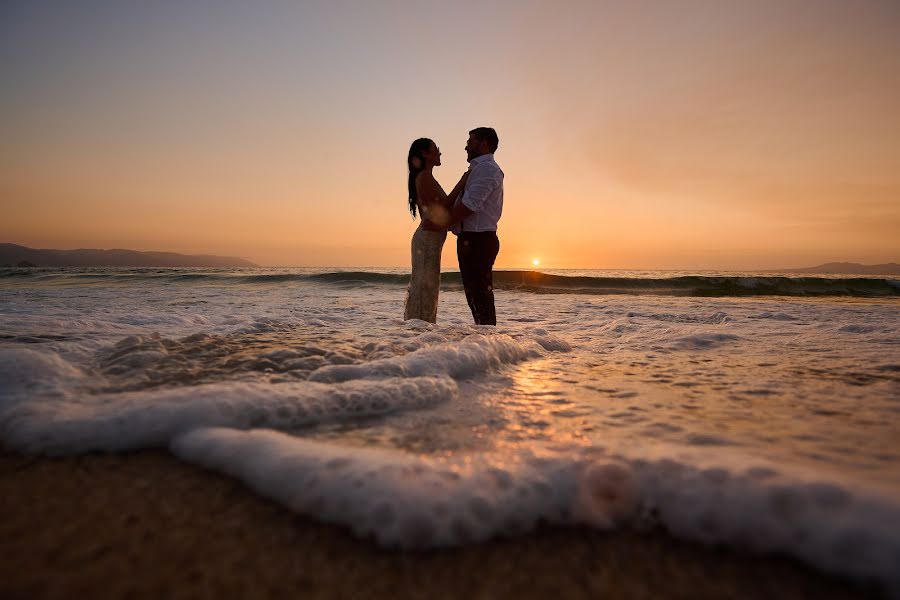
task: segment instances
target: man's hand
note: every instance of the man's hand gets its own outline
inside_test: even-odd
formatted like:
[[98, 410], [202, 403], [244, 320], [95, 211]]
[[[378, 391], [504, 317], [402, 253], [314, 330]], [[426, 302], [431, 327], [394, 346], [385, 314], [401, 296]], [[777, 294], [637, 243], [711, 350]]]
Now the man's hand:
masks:
[[427, 219], [423, 219], [421, 225], [422, 229], [429, 231], [439, 232], [447, 230], [445, 228], [437, 225], [431, 221]]
[[471, 215], [475, 213], [461, 202], [457, 202], [451, 210], [450, 219], [452, 223], [461, 222], [468, 218]]

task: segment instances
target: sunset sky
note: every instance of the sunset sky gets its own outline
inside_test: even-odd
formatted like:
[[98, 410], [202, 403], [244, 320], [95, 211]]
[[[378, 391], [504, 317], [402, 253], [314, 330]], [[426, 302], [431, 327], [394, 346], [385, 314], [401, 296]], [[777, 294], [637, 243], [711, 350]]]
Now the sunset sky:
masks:
[[[501, 138], [496, 158], [507, 175], [498, 267], [528, 267], [536, 256], [548, 268], [760, 269], [809, 265], [838, 260], [870, 263], [900, 261], [900, 1], [803, 0], [608, 2], [465, 1], [177, 2], [29, 2], [0, 3], [0, 241], [46, 248], [125, 248], [233, 255], [271, 266], [406, 266], [414, 223], [405, 207], [406, 152], [414, 137], [432, 137], [442, 149], [444, 164], [434, 172], [448, 191], [466, 167], [464, 147], [469, 128], [493, 125]], [[444, 265], [456, 264], [452, 237], [444, 250]]]

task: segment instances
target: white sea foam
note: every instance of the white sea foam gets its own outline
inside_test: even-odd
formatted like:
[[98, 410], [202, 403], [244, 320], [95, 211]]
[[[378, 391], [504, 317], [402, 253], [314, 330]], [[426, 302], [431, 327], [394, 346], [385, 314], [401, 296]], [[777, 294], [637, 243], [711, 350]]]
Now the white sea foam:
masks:
[[63, 396], [75, 385], [84, 379], [84, 373], [55, 353], [24, 348], [0, 348], [0, 411], [14, 404], [32, 397], [56, 397]]
[[408, 547], [454, 544], [527, 530], [540, 520], [604, 527], [657, 522], [679, 537], [795, 556], [830, 571], [896, 582], [899, 573], [900, 421], [899, 317], [896, 300], [589, 296], [497, 292], [499, 327], [474, 327], [461, 291], [442, 291], [440, 324], [401, 320], [403, 288], [388, 286], [345, 287], [310, 283], [176, 285], [165, 279], [138, 283], [95, 282], [90, 285], [0, 288], [0, 441], [13, 449], [54, 454], [170, 445], [180, 457], [230, 473], [303, 514], [342, 523], [385, 544]]
[[541, 336], [534, 340], [519, 341], [503, 334], [486, 336], [477, 334], [468, 337], [459, 343], [434, 346], [421, 349], [406, 355], [373, 361], [360, 365], [339, 365], [322, 367], [310, 375], [311, 381], [333, 382], [367, 378], [392, 377], [416, 377], [428, 375], [448, 375], [456, 379], [461, 379], [501, 366], [540, 356], [544, 348], [561, 349], [569, 348], [564, 342]]
[[[237, 381], [107, 392], [91, 387], [92, 378], [54, 354], [18, 348], [0, 350], [0, 372], [5, 400], [0, 406], [0, 425], [6, 445], [21, 451], [60, 454], [98, 450], [121, 450], [166, 445], [175, 434], [199, 427], [221, 426], [287, 429], [430, 407], [449, 400], [458, 392], [455, 381], [546, 353], [543, 347], [566, 348], [565, 343], [545, 334], [533, 339], [516, 340], [506, 335], [471, 335], [457, 342], [446, 342], [447, 337], [428, 332], [408, 344], [409, 354], [351, 365], [315, 363], [307, 381], [281, 381], [277, 383]], [[155, 336], [129, 336], [104, 353], [103, 372], [118, 375], [150, 368], [152, 374], [161, 373], [159, 362], [173, 358], [173, 347], [190, 357], [200, 354], [206, 346], [220, 352], [225, 342], [200, 334], [177, 341], [167, 341]], [[331, 363], [353, 362], [353, 357], [308, 345], [257, 353], [256, 361], [303, 370], [310, 349], [318, 354], [329, 354]], [[279, 324], [264, 320], [259, 322], [265, 333], [282, 328]], [[179, 365], [189, 361], [177, 356]]]
[[0, 414], [0, 430], [6, 443], [12, 448], [26, 452], [40, 452], [53, 455], [100, 450], [111, 451], [164, 446], [178, 433], [205, 426], [260, 427], [287, 429], [362, 417], [391, 414], [398, 411], [419, 409], [450, 400], [456, 393], [456, 383], [447, 378], [422, 377], [407, 379], [390, 379], [329, 385], [311, 382], [282, 383], [277, 385], [244, 382], [216, 383], [184, 387], [109, 394], [70, 394], [65, 398], [52, 398], [19, 404]]
[[583, 447], [516, 448], [494, 454], [443, 458], [417, 456], [394, 450], [356, 448], [302, 439], [269, 430], [198, 429], [174, 440], [171, 450], [185, 460], [235, 476], [257, 491], [304, 515], [346, 526], [385, 545], [406, 548], [424, 548], [455, 545], [528, 531], [540, 522], [587, 525], [605, 529], [620, 524], [644, 525], [658, 523], [679, 536], [711, 543], [726, 543], [753, 551], [789, 553], [830, 571], [861, 577], [895, 578], [900, 545], [900, 507], [876, 497], [862, 497], [841, 486], [781, 473], [770, 467], [701, 466], [669, 459], [630, 459]]

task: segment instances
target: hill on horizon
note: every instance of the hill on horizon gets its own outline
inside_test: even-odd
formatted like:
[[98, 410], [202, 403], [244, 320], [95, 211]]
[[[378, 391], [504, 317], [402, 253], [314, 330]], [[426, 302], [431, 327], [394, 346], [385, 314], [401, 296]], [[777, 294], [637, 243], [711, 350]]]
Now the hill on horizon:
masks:
[[235, 257], [208, 255], [188, 255], [170, 252], [139, 251], [123, 249], [86, 249], [70, 250], [36, 249], [10, 243], [0, 243], [0, 266], [45, 267], [231, 267], [259, 267], [255, 263]]
[[885, 275], [900, 275], [900, 264], [894, 262], [881, 264], [865, 265], [857, 263], [841, 262], [830, 262], [818, 266], [789, 269], [784, 271], [796, 273], [832, 274]]

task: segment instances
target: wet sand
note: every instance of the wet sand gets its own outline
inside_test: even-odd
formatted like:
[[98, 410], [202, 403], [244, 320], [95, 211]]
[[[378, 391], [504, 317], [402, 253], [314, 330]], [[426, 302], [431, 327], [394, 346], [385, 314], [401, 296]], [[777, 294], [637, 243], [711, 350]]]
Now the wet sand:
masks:
[[458, 549], [417, 553], [387, 551], [340, 528], [307, 520], [251, 492], [237, 481], [184, 464], [163, 451], [144, 451], [127, 454], [97, 454], [61, 459], [36, 458], [0, 453], [0, 596], [4, 598], [302, 598], [553, 598], [845, 598], [878, 597], [876, 591], [815, 572], [792, 560], [750, 555], [678, 541], [663, 533], [597, 532], [581, 529], [545, 528], [522, 538], [495, 541]]

